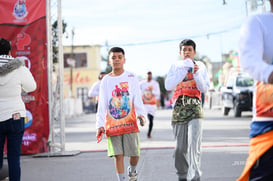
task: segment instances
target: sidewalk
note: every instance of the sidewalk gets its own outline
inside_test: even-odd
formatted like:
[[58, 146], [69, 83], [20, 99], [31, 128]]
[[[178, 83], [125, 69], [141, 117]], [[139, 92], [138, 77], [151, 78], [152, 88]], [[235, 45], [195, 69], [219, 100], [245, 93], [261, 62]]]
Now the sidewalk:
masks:
[[[75, 156], [61, 157], [50, 157], [34, 158], [31, 156], [22, 156], [21, 162], [22, 172], [22, 181], [111, 181], [115, 181], [116, 177], [113, 159], [107, 157], [106, 146], [106, 139], [97, 145], [95, 135], [95, 114], [89, 114], [66, 120], [66, 151], [80, 150], [82, 152]], [[227, 122], [217, 122], [212, 118], [208, 118], [211, 120], [204, 120], [204, 135], [202, 151], [202, 181], [230, 181], [235, 180], [240, 174], [244, 166], [248, 151], [247, 143], [249, 138], [243, 136], [239, 137], [242, 132], [247, 132], [246, 128], [248, 124], [241, 121]], [[174, 143], [170, 122], [170, 118], [171, 110], [159, 110], [155, 118], [152, 139], [147, 139], [146, 135], [148, 127], [140, 128], [141, 150], [141, 154], [139, 163], [137, 169], [139, 173], [139, 181], [173, 181], [177, 180], [172, 158]], [[238, 135], [228, 138], [215, 138], [215, 135], [209, 135], [216, 132], [212, 130], [218, 130], [218, 126], [223, 127], [222, 124], [227, 128], [232, 125], [237, 128], [235, 130]], [[210, 115], [217, 115], [218, 112], [208, 110]], [[128, 157], [124, 160], [126, 169], [128, 165]], [[208, 133], [206, 130], [210, 130]]]

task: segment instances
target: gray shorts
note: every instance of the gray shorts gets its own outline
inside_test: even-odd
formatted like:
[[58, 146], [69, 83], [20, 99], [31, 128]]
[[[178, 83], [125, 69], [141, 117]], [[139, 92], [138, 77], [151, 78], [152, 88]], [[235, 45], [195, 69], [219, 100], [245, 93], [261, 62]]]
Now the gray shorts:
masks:
[[112, 157], [113, 156], [118, 155], [122, 155], [130, 157], [131, 156], [139, 156], [140, 154], [140, 150], [139, 137], [138, 133], [131, 133], [127, 134], [109, 137], [107, 138], [108, 148], [108, 156]]

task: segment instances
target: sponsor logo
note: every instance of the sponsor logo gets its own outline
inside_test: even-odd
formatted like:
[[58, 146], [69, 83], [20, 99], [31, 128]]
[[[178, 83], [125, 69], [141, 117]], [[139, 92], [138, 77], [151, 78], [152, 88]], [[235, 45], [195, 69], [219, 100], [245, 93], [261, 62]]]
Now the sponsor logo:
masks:
[[18, 0], [15, 4], [13, 9], [13, 13], [14, 17], [18, 20], [24, 20], [24, 19], [28, 14], [25, 0]]
[[17, 50], [25, 50], [25, 47], [30, 45], [31, 41], [31, 38], [29, 34], [23, 32], [18, 34], [17, 35], [16, 40], [16, 44]]
[[33, 119], [32, 113], [30, 111], [26, 110], [25, 124], [25, 128], [27, 128], [31, 126]]
[[24, 94], [21, 95], [21, 96], [23, 100], [24, 103], [30, 103], [31, 101], [35, 101], [35, 97], [31, 95], [29, 95], [26, 93]]
[[[15, 41], [17, 51], [16, 52], [16, 56], [26, 56], [30, 55], [31, 52], [30, 51], [31, 36], [28, 34], [24, 32], [17, 34], [16, 39], [16, 43]], [[30, 63], [30, 61], [27, 61], [26, 64]], [[27, 59], [29, 58], [25, 57], [23, 58]]]
[[35, 142], [37, 139], [37, 134], [33, 133], [29, 134], [24, 134], [23, 138], [22, 143], [24, 146], [29, 146], [31, 142]]

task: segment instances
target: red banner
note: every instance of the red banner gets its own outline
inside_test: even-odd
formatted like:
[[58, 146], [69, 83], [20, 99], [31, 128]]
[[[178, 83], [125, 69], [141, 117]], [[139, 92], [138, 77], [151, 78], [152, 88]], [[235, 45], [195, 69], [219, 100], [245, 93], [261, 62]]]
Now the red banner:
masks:
[[28, 68], [29, 68], [32, 73], [37, 84], [37, 88], [34, 92], [22, 95], [24, 101], [26, 105], [27, 113], [27, 117], [25, 121], [25, 131], [22, 144], [22, 154], [34, 154], [48, 151], [47, 142], [49, 134], [49, 125], [48, 92], [47, 61], [47, 45], [46, 16], [46, 0], [1, 0], [0, 9], [0, 36], [11, 41], [12, 48], [11, 53], [12, 57], [24, 57]]

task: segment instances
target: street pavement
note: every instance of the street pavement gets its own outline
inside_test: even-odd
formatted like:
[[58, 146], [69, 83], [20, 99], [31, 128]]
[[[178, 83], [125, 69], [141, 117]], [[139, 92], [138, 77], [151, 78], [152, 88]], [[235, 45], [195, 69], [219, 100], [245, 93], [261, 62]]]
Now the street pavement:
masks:
[[[107, 157], [106, 147], [107, 148], [105, 137], [101, 143], [96, 143], [95, 131], [95, 114], [87, 114], [66, 119], [65, 134], [66, 132], [66, 145], [65, 149], [67, 154], [60, 154], [45, 156], [25, 155], [21, 157], [22, 177], [22, 181], [111, 181], [115, 181], [116, 177], [113, 158]], [[220, 110], [205, 108], [205, 117], [203, 125], [202, 160], [201, 166], [202, 174], [201, 181], [232, 181], [236, 180], [242, 171], [247, 157], [249, 140], [248, 136], [251, 117], [251, 113], [244, 113], [242, 118], [233, 118], [232, 116], [222, 117]], [[147, 139], [148, 124], [140, 128], [141, 150], [141, 154], [137, 169], [139, 173], [138, 181], [175, 181], [177, 178], [173, 164], [173, 156], [174, 140], [170, 123], [171, 109], [165, 110], [158, 110], [154, 122], [154, 126], [151, 139]], [[125, 169], [128, 165], [128, 158], [125, 158]]]

